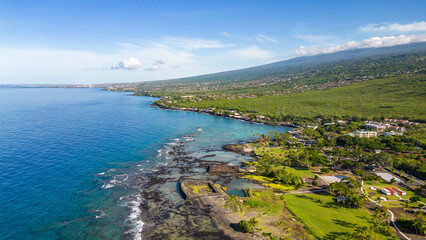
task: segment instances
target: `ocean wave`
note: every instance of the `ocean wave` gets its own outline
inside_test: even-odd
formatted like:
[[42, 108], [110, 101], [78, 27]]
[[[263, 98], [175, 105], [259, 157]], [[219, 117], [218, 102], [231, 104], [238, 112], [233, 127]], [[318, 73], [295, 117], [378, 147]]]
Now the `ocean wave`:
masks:
[[106, 216], [105, 212], [101, 210], [95, 210], [96, 212], [100, 212], [100, 215], [96, 215], [95, 217], [96, 219], [101, 218], [105, 216]]
[[115, 169], [109, 169], [108, 171], [104, 172], [97, 173], [96, 175], [104, 175], [111, 172], [115, 171]]
[[102, 186], [102, 188], [106, 189], [114, 187], [115, 185], [108, 183], [104, 183]]
[[109, 182], [104, 182], [104, 185], [103, 183], [102, 188], [106, 189], [111, 188], [128, 180], [128, 174], [121, 174], [119, 175], [113, 176], [113, 179], [108, 181]]
[[144, 223], [141, 219], [140, 214], [141, 214], [140, 205], [141, 201], [141, 197], [139, 195], [135, 195], [133, 200], [127, 203], [130, 209], [130, 213], [127, 219], [130, 223], [131, 223], [132, 227], [128, 232], [132, 233], [134, 235], [134, 239], [136, 240], [140, 240], [142, 239], [142, 235], [141, 233]]

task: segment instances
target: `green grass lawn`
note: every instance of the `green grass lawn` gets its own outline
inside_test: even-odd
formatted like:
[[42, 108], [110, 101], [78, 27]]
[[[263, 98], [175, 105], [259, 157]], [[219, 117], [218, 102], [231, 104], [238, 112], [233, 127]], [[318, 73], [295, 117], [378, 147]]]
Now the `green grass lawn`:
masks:
[[294, 174], [295, 175], [303, 178], [304, 177], [311, 177], [311, 178], [315, 177], [315, 174], [313, 173], [309, 170], [305, 170], [297, 169], [289, 167], [288, 167], [285, 169], [289, 172]]
[[[332, 200], [332, 196], [328, 195], [306, 194], [297, 195], [289, 194], [284, 194], [284, 198], [290, 211], [294, 213], [296, 217], [300, 218], [315, 235], [322, 239], [343, 239], [358, 226], [367, 226], [371, 220], [371, 215], [366, 209], [349, 209], [342, 207], [338, 207]], [[384, 236], [382, 239], [386, 239]]]
[[200, 101], [195, 103], [182, 103], [181, 106], [203, 108], [213, 107], [267, 115], [268, 114], [281, 114], [306, 117], [308, 116], [312, 117], [320, 114], [336, 116], [348, 115], [352, 116], [369, 117], [407, 117], [411, 119], [426, 119], [426, 95], [424, 94], [426, 90], [426, 76], [421, 74], [416, 75], [407, 75], [382, 79], [378, 79], [352, 84], [347, 86], [318, 91], [303, 92], [276, 96], [267, 96], [255, 98], [250, 98], [230, 100], [221, 99], [221, 100]]
[[285, 191], [294, 190], [294, 186], [280, 184], [274, 183], [272, 178], [264, 177], [265, 176], [249, 175], [245, 175], [243, 178], [254, 180], [261, 183], [263, 186], [272, 188], [272, 189], [280, 191], [285, 192]]

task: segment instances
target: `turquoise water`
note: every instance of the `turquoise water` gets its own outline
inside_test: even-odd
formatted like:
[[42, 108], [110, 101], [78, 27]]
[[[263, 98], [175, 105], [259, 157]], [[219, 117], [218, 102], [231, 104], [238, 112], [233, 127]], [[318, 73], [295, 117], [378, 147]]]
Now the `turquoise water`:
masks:
[[196, 139], [187, 144], [195, 155], [197, 148], [220, 150], [221, 145], [249, 139], [254, 133], [275, 130], [287, 130], [283, 127], [275, 127], [249, 123], [195, 113], [160, 110], [148, 105], [156, 98], [131, 96], [127, 93], [109, 92], [98, 89], [24, 88], [0, 88], [0, 239], [120, 239], [124, 233], [130, 233], [137, 237], [137, 233], [143, 225], [140, 219], [138, 188], [131, 183], [134, 177], [156, 167], [164, 161], [164, 156], [160, 153], [179, 137], [197, 132]]

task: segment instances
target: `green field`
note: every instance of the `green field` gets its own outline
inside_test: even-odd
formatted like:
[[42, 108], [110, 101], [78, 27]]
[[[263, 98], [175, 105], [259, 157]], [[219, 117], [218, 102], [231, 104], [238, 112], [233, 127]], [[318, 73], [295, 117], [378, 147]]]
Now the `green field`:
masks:
[[[350, 209], [342, 207], [340, 209], [332, 200], [332, 196], [328, 195], [306, 194], [297, 195], [289, 194], [284, 194], [284, 198], [287, 204], [288, 209], [305, 223], [310, 230], [317, 236], [322, 239], [343, 239], [358, 226], [365, 226], [370, 225], [371, 218], [371, 214], [364, 209]], [[386, 239], [384, 236], [382, 239]]]
[[407, 75], [389, 78], [372, 80], [353, 84], [347, 86], [318, 91], [303, 92], [276, 96], [267, 96], [255, 98], [250, 98], [230, 100], [209, 100], [196, 102], [182, 103], [179, 106], [186, 107], [206, 108], [213, 107], [221, 109], [236, 110], [244, 112], [266, 115], [278, 115], [276, 114], [310, 117], [316, 116], [320, 114], [335, 116], [342, 116], [347, 115], [365, 117], [406, 117], [410, 119], [426, 119], [426, 75], [422, 74], [415, 75]]

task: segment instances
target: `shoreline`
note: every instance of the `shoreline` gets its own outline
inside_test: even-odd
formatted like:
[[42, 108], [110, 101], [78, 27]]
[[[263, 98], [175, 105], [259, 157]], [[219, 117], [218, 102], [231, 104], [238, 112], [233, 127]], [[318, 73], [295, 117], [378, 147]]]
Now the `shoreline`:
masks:
[[202, 109], [192, 108], [178, 108], [170, 107], [158, 104], [154, 102], [155, 103], [149, 104], [159, 109], [166, 110], [175, 111], [192, 112], [204, 114], [212, 116], [221, 117], [229, 119], [237, 120], [250, 123], [256, 124], [260, 124], [272, 126], [283, 126], [293, 128], [298, 128], [301, 127], [290, 123], [272, 123], [268, 121], [259, 121], [255, 119], [249, 119], [236, 116], [231, 117], [231, 116], [220, 115], [216, 115], [211, 111]]

